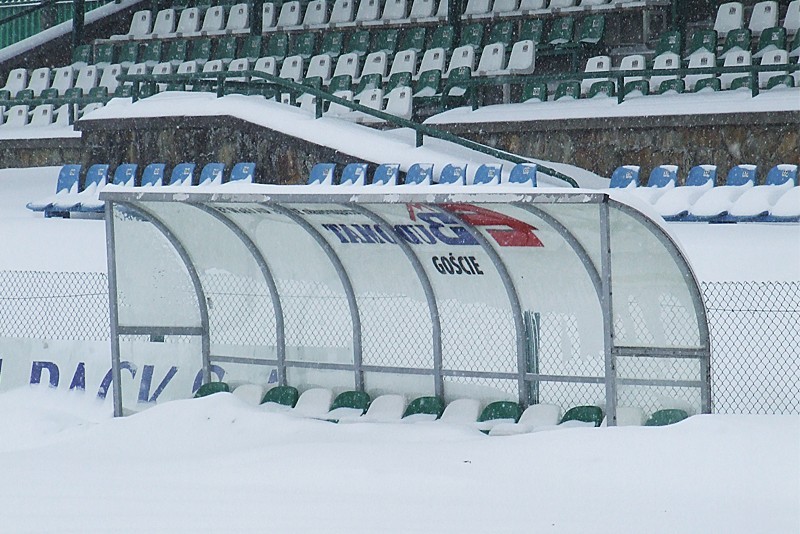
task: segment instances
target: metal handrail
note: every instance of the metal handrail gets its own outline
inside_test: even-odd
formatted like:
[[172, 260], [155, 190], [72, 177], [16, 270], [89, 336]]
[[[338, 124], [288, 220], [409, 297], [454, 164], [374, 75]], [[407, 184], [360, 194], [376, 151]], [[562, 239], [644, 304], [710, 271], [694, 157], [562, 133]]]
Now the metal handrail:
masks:
[[[260, 71], [246, 70], [248, 71], [206, 73], [154, 75], [150, 74], [134, 75], [122, 74], [118, 76], [118, 80], [131, 82], [134, 87], [134, 100], [138, 99], [141, 83], [153, 84], [160, 83], [194, 83], [200, 81], [216, 80], [217, 84], [216, 90], [218, 98], [225, 94], [224, 84], [228, 78], [237, 78], [236, 84], [250, 88], [263, 87], [264, 83], [244, 82], [237, 79], [245, 77], [262, 79], [270, 85], [286, 88], [294, 94], [306, 93], [317, 97], [316, 104], [316, 117], [321, 118], [323, 101], [328, 101], [377, 118], [399, 127], [409, 128], [415, 131], [415, 146], [420, 147], [423, 143], [423, 137], [426, 136], [450, 142], [496, 158], [516, 163], [531, 163], [530, 159], [482, 144], [430, 126], [422, 124], [350, 101], [309, 85], [304, 85]], [[579, 187], [578, 183], [571, 177], [544, 165], [537, 164], [539, 169], [549, 175], [565, 182], [575, 188]]]

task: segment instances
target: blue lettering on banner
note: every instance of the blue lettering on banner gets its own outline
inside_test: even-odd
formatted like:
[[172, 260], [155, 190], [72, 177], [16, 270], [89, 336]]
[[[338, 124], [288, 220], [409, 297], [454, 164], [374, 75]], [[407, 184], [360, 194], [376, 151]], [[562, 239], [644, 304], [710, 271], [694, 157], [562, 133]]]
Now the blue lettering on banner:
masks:
[[[113, 379], [112, 369], [109, 369], [99, 387], [97, 395], [101, 399], [105, 399]], [[120, 370], [126, 370], [130, 372], [132, 378], [135, 378], [138, 369], [136, 365], [126, 361], [122, 361], [120, 364]]]
[[[394, 232], [404, 241], [414, 245], [443, 243], [447, 245], [479, 245], [476, 239], [462, 226], [453, 218], [444, 213], [426, 213], [418, 215], [426, 224], [400, 224], [393, 227]], [[396, 239], [380, 225], [370, 224], [342, 224], [326, 223], [321, 226], [332, 233], [344, 244], [358, 243], [371, 244], [396, 244]]]
[[41, 384], [42, 372], [45, 368], [48, 372], [49, 378], [49, 385], [52, 387], [58, 387], [60, 375], [58, 367], [54, 362], [34, 361], [32, 364], [30, 380], [30, 384]]
[[144, 365], [142, 369], [140, 386], [138, 400], [139, 403], [152, 403], [156, 402], [158, 397], [163, 391], [178, 371], [178, 367], [172, 366], [150, 397], [149, 395], [154, 369], [154, 365]]
[[85, 390], [85, 362], [79, 362], [72, 379], [69, 389], [71, 390], [76, 389]]
[[[211, 364], [209, 367], [210, 373], [211, 373], [217, 376], [218, 381], [223, 381], [226, 371], [218, 365]], [[196, 393], [201, 386], [203, 382], [203, 371], [201, 368], [196, 375], [193, 385], [192, 394]]]

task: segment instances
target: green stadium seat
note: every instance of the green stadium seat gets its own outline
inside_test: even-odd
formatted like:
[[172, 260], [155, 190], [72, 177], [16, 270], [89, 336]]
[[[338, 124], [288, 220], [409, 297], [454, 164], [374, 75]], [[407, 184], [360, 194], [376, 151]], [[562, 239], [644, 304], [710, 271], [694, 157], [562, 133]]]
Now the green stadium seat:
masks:
[[150, 40], [145, 42], [142, 46], [140, 61], [151, 67], [161, 62], [162, 51], [163, 45], [161, 40]]
[[576, 99], [580, 98], [581, 90], [580, 82], [574, 81], [562, 81], [557, 87], [554, 96], [554, 102], [562, 99]]
[[444, 96], [453, 97], [462, 97], [468, 92], [469, 86], [464, 82], [466, 82], [472, 79], [472, 69], [466, 65], [461, 67], [458, 67], [450, 71], [447, 80], [443, 89]]
[[25, 89], [18, 91], [15, 97], [16, 100], [33, 100], [35, 97], [34, 91], [31, 89]]
[[174, 67], [186, 61], [188, 50], [188, 40], [179, 39], [171, 42], [168, 49], [167, 54], [164, 60], [170, 62]]
[[396, 52], [399, 38], [399, 29], [389, 28], [391, 29], [385, 29], [379, 30], [375, 33], [373, 45], [371, 49], [372, 52], [385, 51], [390, 57]]
[[266, 57], [272, 57], [281, 60], [288, 56], [287, 55], [289, 40], [288, 34], [282, 33], [276, 33], [270, 37], [268, 44], [267, 43]]
[[209, 38], [203, 38], [192, 41], [192, 48], [187, 60], [197, 61], [199, 64], [203, 64], [208, 61], [211, 57], [212, 40]]
[[262, 56], [262, 44], [263, 40], [261, 35], [248, 35], [243, 40], [241, 48], [237, 57], [240, 58], [246, 58], [252, 63]]
[[336, 397], [331, 405], [331, 411], [332, 411], [338, 408], [345, 408], [360, 409], [365, 411], [368, 409], [370, 402], [370, 396], [366, 393], [362, 391], [345, 391], [336, 396]]
[[572, 43], [574, 30], [575, 21], [573, 17], [562, 17], [553, 21], [549, 32], [546, 39], [546, 44], [553, 46], [563, 46]]
[[699, 91], [710, 89], [716, 92], [721, 90], [721, 83], [720, 79], [715, 77], [709, 78], [704, 78], [697, 81], [694, 88], [694, 92], [701, 92]]
[[272, 403], [283, 405], [283, 406], [294, 407], [299, 399], [299, 391], [294, 386], [275, 386], [267, 391], [261, 401], [261, 404]]
[[431, 39], [426, 49], [442, 48], [446, 51], [449, 51], [453, 49], [455, 34], [452, 26], [445, 25], [441, 25], [436, 27], [431, 37]]
[[86, 44], [74, 47], [72, 54], [72, 68], [78, 69], [85, 65], [92, 64], [92, 49], [91, 45]]
[[94, 64], [99, 65], [106, 65], [114, 63], [115, 55], [115, 48], [113, 44], [107, 43], [96, 45], [94, 53]]
[[384, 92], [388, 95], [390, 92], [396, 88], [405, 86], [412, 87], [412, 74], [409, 72], [396, 72], [390, 76], [384, 88]]
[[226, 37], [221, 37], [215, 40], [216, 42], [212, 59], [217, 60], [221, 60], [225, 63], [228, 63], [236, 58], [237, 50], [237, 39], [233, 36], [228, 36]]
[[680, 55], [682, 38], [680, 31], [675, 30], [673, 31], [669, 31], [662, 33], [657, 44], [654, 55], [658, 56], [664, 53], [672, 53]]
[[800, 58], [800, 30], [795, 35], [790, 45], [787, 49], [789, 53], [789, 57]]
[[569, 409], [563, 416], [559, 424], [562, 424], [569, 421], [578, 421], [586, 423], [593, 423], [595, 427], [599, 427], [601, 425], [604, 415], [602, 409], [596, 406], [579, 406]]
[[[479, 23], [476, 23], [467, 25], [462, 28], [460, 37], [459, 46], [469, 45], [476, 49], [476, 50], [482, 48], [485, 29], [483, 24]], [[447, 51], [450, 48], [446, 48]]]
[[687, 57], [696, 52], [703, 50], [716, 54], [717, 44], [717, 33], [713, 30], [696, 30], [692, 36], [687, 51]]
[[535, 19], [527, 19], [522, 21], [519, 34], [519, 40], [531, 40], [535, 44], [541, 44], [544, 32], [544, 19], [540, 18]]
[[623, 94], [626, 99], [629, 95], [633, 93], [637, 93], [643, 95], [649, 95], [649, 82], [646, 80], [635, 80], [625, 83], [623, 90]]
[[425, 42], [427, 35], [427, 29], [423, 26], [414, 26], [404, 30], [398, 48], [400, 50], [413, 50], [420, 53], [425, 47]]
[[583, 19], [577, 41], [579, 44], [588, 45], [597, 45], [602, 41], [605, 27], [605, 15], [593, 15]]
[[210, 383], [203, 384], [197, 391], [194, 396], [194, 398], [199, 398], [222, 392], [230, 392], [230, 388], [228, 384], [224, 382], [208, 382]]
[[754, 76], [750, 74], [751, 75], [744, 75], [736, 78], [731, 81], [730, 90], [744, 89], [745, 88], [752, 91], [755, 80]]
[[548, 90], [546, 82], [526, 82], [522, 87], [521, 102], [546, 102], [548, 98]]
[[354, 96], [357, 100], [359, 95], [365, 91], [378, 88], [382, 88], [382, 75], [378, 73], [371, 73], [373, 74], [368, 74], [361, 77], [356, 88], [354, 92]]
[[141, 83], [139, 89], [138, 96], [140, 99], [147, 98], [154, 95], [158, 93], [158, 89], [157, 84], [153, 83]]
[[305, 33], [293, 34], [290, 43], [288, 55], [290, 56], [297, 55], [301, 56], [304, 60], [311, 58], [315, 53], [317, 32], [307, 32]]
[[515, 423], [519, 420], [522, 411], [518, 403], [510, 401], [496, 401], [487, 405], [478, 417], [478, 429], [485, 433], [489, 433], [492, 427], [504, 423]]
[[108, 88], [100, 86], [98, 87], [91, 88], [88, 94], [88, 98], [93, 101], [103, 102], [109, 99]]
[[786, 46], [786, 31], [784, 27], [766, 28], [762, 33], [759, 39], [757, 49], [752, 57], [759, 58], [766, 54], [775, 50], [783, 50]]
[[0, 101], [7, 101], [11, 99], [11, 94], [10, 90], [6, 89], [0, 89]]
[[750, 49], [751, 33], [749, 29], [743, 28], [732, 30], [728, 33], [723, 45], [720, 57], [724, 57], [728, 52], [733, 51], [744, 50], [746, 51]]
[[658, 89], [658, 94], [664, 94], [672, 91], [676, 92], [680, 94], [685, 92], [685, 82], [681, 79], [671, 79], [662, 81]]
[[343, 52], [344, 33], [340, 31], [325, 31], [322, 35], [322, 39], [319, 52], [321, 54], [326, 54], [334, 58], [338, 57]]
[[514, 27], [514, 23], [511, 21], [502, 21], [504, 22], [495, 23], [490, 29], [487, 44], [502, 43], [508, 47], [509, 47], [513, 39]]
[[364, 56], [369, 52], [370, 42], [370, 32], [367, 30], [359, 30], [350, 35], [345, 52], [346, 53], [355, 53], [360, 56]]
[[57, 101], [60, 95], [57, 89], [53, 88], [47, 88], [42, 90], [42, 91], [36, 100], [42, 103], [53, 103]]
[[[415, 416], [429, 416], [430, 419], [436, 419], [440, 418], [445, 408], [445, 403], [441, 398], [433, 396], [415, 398], [407, 407], [403, 415], [403, 419]], [[422, 419], [425, 417], [417, 417]]]
[[332, 77], [328, 85], [328, 91], [332, 93], [339, 91], [351, 91], [353, 82], [352, 81], [352, 76], [347, 74], [341, 74], [336, 76]]
[[600, 96], [611, 97], [616, 95], [616, 90], [615, 83], [610, 80], [604, 80], [595, 82], [591, 85], [587, 94], [587, 98], [592, 98]]
[[119, 46], [118, 58], [117, 62], [126, 68], [133, 64], [138, 63], [139, 47], [139, 43], [135, 41], [124, 43]]
[[681, 409], [664, 409], [655, 412], [651, 416], [645, 423], [645, 426], [665, 426], [677, 423], [688, 418], [688, 413]]
[[772, 77], [767, 81], [766, 88], [768, 90], [781, 86], [790, 88], [795, 86], [794, 79], [791, 75], [777, 75]]
[[71, 87], [64, 92], [63, 99], [67, 101], [73, 100], [77, 100], [83, 98], [84, 92], [81, 87]]
[[431, 97], [440, 94], [441, 81], [442, 71], [434, 69], [420, 73], [419, 77], [414, 87], [414, 97]]

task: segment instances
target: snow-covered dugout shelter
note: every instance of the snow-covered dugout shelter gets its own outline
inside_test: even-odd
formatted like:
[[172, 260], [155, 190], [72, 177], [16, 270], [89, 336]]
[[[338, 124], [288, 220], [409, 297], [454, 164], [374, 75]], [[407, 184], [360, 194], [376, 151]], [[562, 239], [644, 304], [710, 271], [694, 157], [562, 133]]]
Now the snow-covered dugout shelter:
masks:
[[126, 391], [121, 371], [158, 348], [160, 356], [202, 368], [204, 381], [211, 381], [215, 368], [225, 366], [225, 381], [266, 383], [270, 375], [297, 387], [325, 386], [336, 390], [363, 389], [373, 394], [393, 392], [409, 396], [440, 395], [447, 401], [460, 397], [556, 404], [564, 408], [595, 403], [605, 408], [609, 424], [615, 424], [616, 406], [636, 406], [648, 411], [677, 406], [695, 413], [711, 412], [708, 327], [698, 284], [684, 256], [662, 227], [637, 210], [598, 192], [553, 189], [534, 192], [476, 186], [380, 189], [255, 186], [235, 188], [153, 190], [109, 188], [101, 196], [106, 201], [115, 415], [136, 400], [136, 391]]

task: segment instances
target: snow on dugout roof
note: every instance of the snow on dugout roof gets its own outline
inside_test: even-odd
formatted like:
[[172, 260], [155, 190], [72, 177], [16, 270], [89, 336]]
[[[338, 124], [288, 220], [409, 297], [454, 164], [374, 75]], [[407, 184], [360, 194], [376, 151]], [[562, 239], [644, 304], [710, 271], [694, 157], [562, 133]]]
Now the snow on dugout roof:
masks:
[[613, 425], [617, 405], [656, 409], [676, 406], [694, 413], [710, 412], [708, 328], [698, 284], [681, 252], [659, 225], [642, 213], [599, 192], [485, 193], [436, 187], [419, 193], [339, 191], [321, 193], [319, 188], [283, 186], [252, 193], [217, 188], [206, 192], [145, 192], [117, 187], [102, 194], [112, 215], [107, 217], [116, 414], [136, 400], [136, 391], [126, 391], [120, 373], [159, 350], [178, 364], [203, 366], [202, 380], [210, 381], [216, 364], [225, 363], [228, 383], [267, 382], [270, 378], [296, 386], [403, 393], [408, 397], [437, 394], [448, 401], [460, 397], [572, 406], [594, 404], [604, 407]]

